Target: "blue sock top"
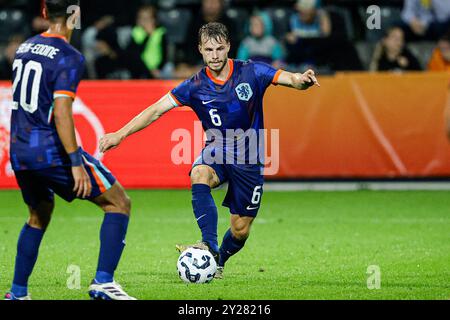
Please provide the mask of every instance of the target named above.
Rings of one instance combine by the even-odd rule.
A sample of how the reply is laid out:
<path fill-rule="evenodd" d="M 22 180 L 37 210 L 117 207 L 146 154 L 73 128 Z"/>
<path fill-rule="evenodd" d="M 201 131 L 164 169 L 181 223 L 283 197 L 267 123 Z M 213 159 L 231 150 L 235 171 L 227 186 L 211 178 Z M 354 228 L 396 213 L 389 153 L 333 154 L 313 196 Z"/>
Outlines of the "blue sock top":
<path fill-rule="evenodd" d="M 195 193 L 199 193 L 210 192 L 211 190 L 210 186 L 205 184 L 193 184 L 192 187 L 192 192 Z"/>

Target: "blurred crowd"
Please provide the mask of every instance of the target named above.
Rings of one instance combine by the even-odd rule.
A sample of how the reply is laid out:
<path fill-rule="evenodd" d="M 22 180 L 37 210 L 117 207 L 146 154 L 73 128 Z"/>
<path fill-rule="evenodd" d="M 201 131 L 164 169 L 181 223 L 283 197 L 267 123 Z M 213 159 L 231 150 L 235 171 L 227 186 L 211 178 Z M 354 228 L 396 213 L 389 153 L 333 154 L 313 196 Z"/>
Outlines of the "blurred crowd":
<path fill-rule="evenodd" d="M 379 6 L 380 29 L 370 29 L 366 21 L 374 14 L 366 8 L 378 1 L 338 0 L 235 1 L 219 0 L 130 0 L 126 1 L 100 0 L 91 1 L 81 0 L 82 14 L 82 29 L 75 32 L 72 43 L 86 56 L 86 79 L 159 79 L 186 78 L 203 66 L 198 49 L 197 31 L 205 23 L 216 21 L 224 23 L 229 28 L 232 40 L 230 57 L 262 61 L 287 70 L 301 71 L 311 66 L 323 74 L 339 71 L 356 71 L 360 70 L 401 72 L 425 70 L 450 71 L 450 0 L 404 0 L 380 1 Z M 16 49 L 28 37 L 45 31 L 49 26 L 41 16 L 41 4 L 39 0 L 0 0 L 0 79 L 11 79 L 11 67 Z"/>

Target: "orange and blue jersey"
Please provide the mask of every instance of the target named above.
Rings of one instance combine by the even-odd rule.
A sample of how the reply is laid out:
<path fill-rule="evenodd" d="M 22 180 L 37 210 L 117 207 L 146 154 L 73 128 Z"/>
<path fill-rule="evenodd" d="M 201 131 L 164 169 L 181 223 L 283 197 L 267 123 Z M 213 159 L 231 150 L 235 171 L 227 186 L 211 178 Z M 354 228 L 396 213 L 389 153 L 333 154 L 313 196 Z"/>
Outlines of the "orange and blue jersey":
<path fill-rule="evenodd" d="M 239 129 L 246 130 L 252 128 L 256 130 L 264 128 L 263 115 L 263 97 L 268 85 L 276 84 L 280 71 L 267 64 L 260 62 L 245 61 L 228 59 L 230 71 L 226 80 L 222 81 L 214 77 L 208 67 L 206 67 L 171 91 L 170 97 L 175 106 L 188 106 L 192 108 L 202 123 L 204 130 L 217 129 L 225 133 L 227 129 Z M 219 115 L 216 119 L 213 114 Z M 211 113 L 213 109 L 218 111 Z"/>
<path fill-rule="evenodd" d="M 235 60 L 229 59 L 229 74 L 224 82 L 215 78 L 208 67 L 206 67 L 171 91 L 169 95 L 174 106 L 188 106 L 192 108 L 200 120 L 208 138 L 207 145 L 212 142 L 207 133 L 219 131 L 225 141 L 229 130 L 241 130 L 247 133 L 250 128 L 257 134 L 264 128 L 263 109 L 263 100 L 264 94 L 269 85 L 276 84 L 281 71 L 276 69 L 269 65 L 261 62 Z M 259 153 L 263 150 L 258 147 Z M 214 136 L 214 141 L 218 136 Z M 225 148 L 226 143 L 222 143 Z"/>
<path fill-rule="evenodd" d="M 231 213 L 243 216 L 255 217 L 259 209 L 263 192 L 264 136 L 260 131 L 264 129 L 263 108 L 263 96 L 269 85 L 278 83 L 278 78 L 282 71 L 260 62 L 228 60 L 230 71 L 225 81 L 214 78 L 208 67 L 203 68 L 200 72 L 184 82 L 170 92 L 169 96 L 174 106 L 187 105 L 194 110 L 202 124 L 208 139 L 205 148 L 192 166 L 207 165 L 213 168 L 219 179 L 220 184 L 228 181 L 229 185 L 223 205 L 229 208 Z M 253 137 L 257 138 L 257 149 L 252 149 L 247 137 Z M 230 136 L 226 133 L 235 132 Z"/>
<path fill-rule="evenodd" d="M 30 207 L 37 208 L 42 201 L 52 202 L 55 193 L 68 201 L 75 199 L 76 195 L 73 191 L 74 182 L 71 170 L 71 162 L 58 135 L 53 117 L 54 100 L 63 97 L 75 98 L 78 86 L 84 71 L 84 57 L 62 37 L 44 33 L 29 39 L 18 48 L 13 65 L 13 107 L 11 119 L 11 137 L 10 158 L 13 169 L 24 200 Z M 92 186 L 92 191 L 88 199 L 95 198 L 112 187 L 116 180 L 109 170 L 99 161 L 83 150 L 81 150 L 84 167 L 89 176 Z"/>
<path fill-rule="evenodd" d="M 13 104 L 11 120 L 11 139 L 10 156 L 12 167 L 15 171 L 41 169 L 58 166 L 69 166 L 70 162 L 57 132 L 53 117 L 54 98 L 65 97 L 75 98 L 78 86 L 84 71 L 84 64 L 85 60 L 82 54 L 69 44 L 65 37 L 44 33 L 29 39 L 18 48 L 13 65 Z"/>

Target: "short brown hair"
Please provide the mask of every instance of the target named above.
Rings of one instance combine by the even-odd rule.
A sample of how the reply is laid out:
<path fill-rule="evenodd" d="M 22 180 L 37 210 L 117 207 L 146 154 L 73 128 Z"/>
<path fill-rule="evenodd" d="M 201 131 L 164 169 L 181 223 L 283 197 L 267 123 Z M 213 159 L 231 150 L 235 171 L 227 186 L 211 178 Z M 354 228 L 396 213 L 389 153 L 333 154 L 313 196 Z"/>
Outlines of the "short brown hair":
<path fill-rule="evenodd" d="M 198 40 L 199 44 L 201 44 L 203 38 L 216 40 L 218 42 L 222 40 L 227 41 L 225 42 L 230 43 L 230 37 L 229 32 L 227 28 L 224 24 L 216 22 L 210 22 L 210 23 L 203 25 L 200 29 L 198 35 Z"/>

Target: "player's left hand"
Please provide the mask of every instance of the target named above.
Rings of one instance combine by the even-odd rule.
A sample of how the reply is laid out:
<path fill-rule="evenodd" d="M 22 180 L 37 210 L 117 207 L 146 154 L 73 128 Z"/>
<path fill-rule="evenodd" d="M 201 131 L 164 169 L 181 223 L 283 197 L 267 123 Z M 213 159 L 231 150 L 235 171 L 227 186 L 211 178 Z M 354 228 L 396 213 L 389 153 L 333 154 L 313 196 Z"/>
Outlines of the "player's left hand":
<path fill-rule="evenodd" d="M 91 184 L 89 176 L 83 166 L 79 165 L 81 166 L 78 166 L 72 167 L 72 174 L 74 181 L 74 186 L 73 191 L 76 195 L 78 197 L 84 198 L 88 197 L 91 193 L 92 189 L 92 184 Z"/>
<path fill-rule="evenodd" d="M 317 85 L 319 88 L 320 86 L 320 85 L 315 75 L 315 73 L 312 69 L 308 69 L 307 71 L 300 76 L 303 83 L 304 88 L 306 89 L 314 85 Z"/>

